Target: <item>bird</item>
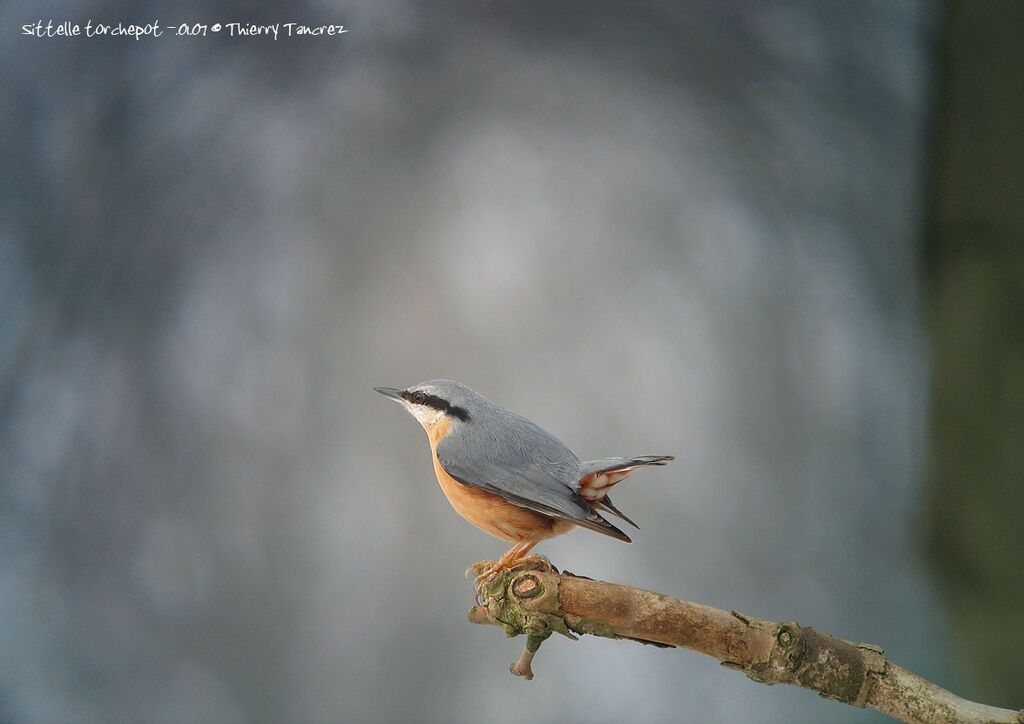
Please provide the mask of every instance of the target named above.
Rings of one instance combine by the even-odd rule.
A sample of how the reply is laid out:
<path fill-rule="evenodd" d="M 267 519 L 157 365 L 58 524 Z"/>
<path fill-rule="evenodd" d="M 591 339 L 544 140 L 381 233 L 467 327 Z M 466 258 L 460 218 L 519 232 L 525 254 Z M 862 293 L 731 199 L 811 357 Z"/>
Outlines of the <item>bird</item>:
<path fill-rule="evenodd" d="M 373 387 L 375 391 L 402 405 L 427 432 L 436 479 L 450 504 L 464 519 L 490 535 L 514 545 L 497 560 L 476 562 L 466 570 L 477 572 L 476 585 L 494 580 L 502 571 L 532 563 L 550 564 L 544 556 L 528 555 L 539 542 L 581 527 L 630 543 L 632 539 L 601 514 L 608 513 L 639 529 L 610 499 L 609 490 L 640 467 L 667 465 L 676 458 L 670 455 L 647 455 L 635 457 L 611 457 L 582 462 L 563 442 L 528 419 L 496 405 L 466 385 L 452 380 L 434 379 L 405 388 Z"/>

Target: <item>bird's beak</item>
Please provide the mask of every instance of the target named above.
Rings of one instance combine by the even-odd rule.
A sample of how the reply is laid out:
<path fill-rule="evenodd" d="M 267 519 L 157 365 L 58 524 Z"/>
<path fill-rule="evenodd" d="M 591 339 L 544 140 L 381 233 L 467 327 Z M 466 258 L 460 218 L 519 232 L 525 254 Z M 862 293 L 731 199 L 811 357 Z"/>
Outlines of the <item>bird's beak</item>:
<path fill-rule="evenodd" d="M 385 387 L 374 387 L 373 389 L 379 393 L 397 402 L 404 402 L 404 401 L 401 395 L 401 390 L 395 388 Z"/>

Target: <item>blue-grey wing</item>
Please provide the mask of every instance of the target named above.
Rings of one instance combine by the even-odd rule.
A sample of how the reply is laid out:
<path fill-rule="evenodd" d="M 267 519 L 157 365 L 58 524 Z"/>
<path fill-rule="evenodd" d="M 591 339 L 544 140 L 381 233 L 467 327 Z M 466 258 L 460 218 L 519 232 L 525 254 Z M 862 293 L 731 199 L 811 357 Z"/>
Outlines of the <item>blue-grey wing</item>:
<path fill-rule="evenodd" d="M 473 486 L 497 495 L 518 506 L 557 519 L 567 521 L 630 543 L 628 536 L 601 516 L 569 485 L 576 480 L 579 460 L 559 442 L 542 431 L 544 439 L 529 437 L 536 432 L 528 429 L 526 438 L 509 436 L 507 427 L 500 439 L 478 437 L 471 432 L 447 437 L 437 447 L 437 460 L 448 474 L 460 483 Z M 563 450 L 554 449 L 555 445 L 561 446 Z"/>

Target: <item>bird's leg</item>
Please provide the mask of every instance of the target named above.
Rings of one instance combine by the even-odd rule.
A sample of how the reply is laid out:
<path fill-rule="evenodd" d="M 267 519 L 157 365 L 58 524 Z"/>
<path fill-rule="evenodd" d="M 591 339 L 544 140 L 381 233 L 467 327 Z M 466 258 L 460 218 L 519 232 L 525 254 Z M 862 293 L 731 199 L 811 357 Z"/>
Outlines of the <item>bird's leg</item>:
<path fill-rule="evenodd" d="M 464 573 L 467 580 L 471 572 L 475 575 L 478 584 L 483 580 L 492 580 L 502 570 L 508 567 L 509 562 L 516 558 L 520 549 L 527 544 L 526 540 L 515 543 L 506 553 L 502 555 L 498 561 L 488 560 L 480 561 L 469 566 Z"/>

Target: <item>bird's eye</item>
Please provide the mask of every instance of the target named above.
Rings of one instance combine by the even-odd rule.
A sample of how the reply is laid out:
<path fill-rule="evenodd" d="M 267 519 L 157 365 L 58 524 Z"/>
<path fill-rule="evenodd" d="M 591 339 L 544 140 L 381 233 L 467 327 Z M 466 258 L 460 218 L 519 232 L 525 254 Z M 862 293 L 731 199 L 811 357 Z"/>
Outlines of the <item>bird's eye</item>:
<path fill-rule="evenodd" d="M 412 394 L 412 401 L 417 404 L 424 404 L 426 400 L 426 395 L 422 391 L 418 391 Z"/>

